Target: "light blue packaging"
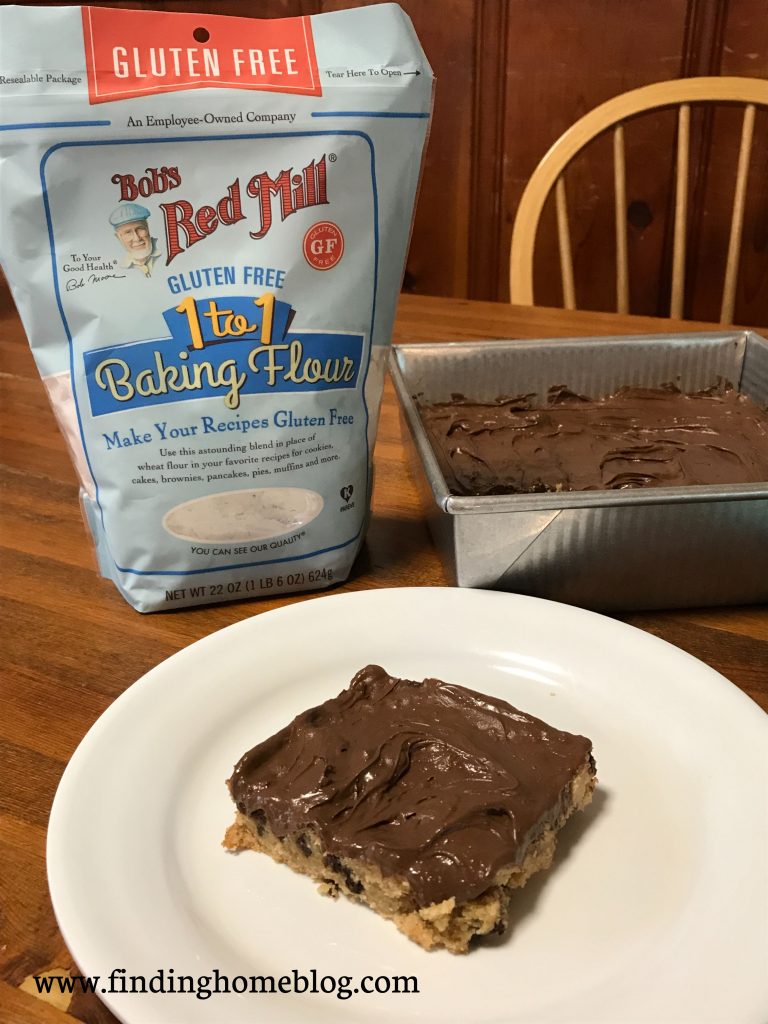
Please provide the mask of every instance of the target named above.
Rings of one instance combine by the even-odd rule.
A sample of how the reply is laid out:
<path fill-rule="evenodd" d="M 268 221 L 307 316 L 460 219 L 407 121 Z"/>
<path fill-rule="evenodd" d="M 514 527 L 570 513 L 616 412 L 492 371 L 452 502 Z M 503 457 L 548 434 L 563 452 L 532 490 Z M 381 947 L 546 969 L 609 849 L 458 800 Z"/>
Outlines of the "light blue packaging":
<path fill-rule="evenodd" d="M 431 108 L 433 77 L 409 21 L 397 5 L 385 4 L 308 18 L 275 21 L 72 7 L 0 8 L 0 255 L 39 368 L 80 477 L 82 502 L 102 571 L 141 612 L 325 587 L 346 577 L 364 538 L 371 491 L 371 459 L 385 365 Z"/>

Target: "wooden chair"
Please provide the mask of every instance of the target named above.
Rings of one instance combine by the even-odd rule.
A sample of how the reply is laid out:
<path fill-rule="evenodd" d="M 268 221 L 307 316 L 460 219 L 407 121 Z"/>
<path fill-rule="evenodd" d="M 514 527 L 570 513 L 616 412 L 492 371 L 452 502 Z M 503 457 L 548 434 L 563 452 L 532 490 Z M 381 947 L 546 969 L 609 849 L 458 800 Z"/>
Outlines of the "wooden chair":
<path fill-rule="evenodd" d="M 626 212 L 626 177 L 623 122 L 639 114 L 663 107 L 678 106 L 675 209 L 670 317 L 682 318 L 683 309 L 690 124 L 690 104 L 695 103 L 745 103 L 738 161 L 720 318 L 721 323 L 732 322 L 741 241 L 747 180 L 756 106 L 768 106 L 768 80 L 734 77 L 699 77 L 652 84 L 624 93 L 600 105 L 573 124 L 555 143 L 540 162 L 523 193 L 513 228 L 510 261 L 510 295 L 512 304 L 533 305 L 533 260 L 536 236 L 542 209 L 553 186 L 555 191 L 560 262 L 565 308 L 576 309 L 571 244 L 563 173 L 569 164 L 588 142 L 613 127 L 615 228 L 617 259 L 616 282 L 617 312 L 628 313 L 629 299 Z"/>

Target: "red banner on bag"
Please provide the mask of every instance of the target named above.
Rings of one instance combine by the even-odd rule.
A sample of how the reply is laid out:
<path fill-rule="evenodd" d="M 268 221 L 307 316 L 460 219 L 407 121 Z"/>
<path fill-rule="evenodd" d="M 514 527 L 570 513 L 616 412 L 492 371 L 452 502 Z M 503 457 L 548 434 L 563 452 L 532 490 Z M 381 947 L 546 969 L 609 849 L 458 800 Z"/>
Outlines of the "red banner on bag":
<path fill-rule="evenodd" d="M 185 14 L 138 10 L 82 7 L 85 52 L 91 104 L 197 88 L 241 88 L 307 95 L 322 95 L 309 17 L 266 20 L 202 14 Z"/>

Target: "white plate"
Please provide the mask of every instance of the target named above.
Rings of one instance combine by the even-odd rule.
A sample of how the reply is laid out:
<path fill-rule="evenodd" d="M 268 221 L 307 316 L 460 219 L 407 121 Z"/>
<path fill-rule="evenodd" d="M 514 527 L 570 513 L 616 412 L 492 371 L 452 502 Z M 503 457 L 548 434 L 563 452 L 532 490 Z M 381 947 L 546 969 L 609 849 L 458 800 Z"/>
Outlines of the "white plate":
<path fill-rule="evenodd" d="M 365 976 L 416 976 L 419 994 L 313 994 L 101 995 L 114 1012 L 129 1024 L 419 1020 L 439 1022 L 602 1022 L 764 1024 L 768 1016 L 767 782 L 768 717 L 715 671 L 659 639 L 612 620 L 564 605 L 500 593 L 428 588 L 373 591 L 314 599 L 241 621 L 187 648 L 152 670 L 111 706 L 84 739 L 64 774 L 51 815 L 48 845 L 49 882 L 60 929 L 83 973 L 102 976 L 119 967 L 136 976 L 175 975 L 281 976 L 352 977 L 351 989 Z M 512 933 L 463 957 L 424 952 L 371 912 L 348 901 L 321 898 L 308 880 L 258 854 L 227 855 L 219 843 L 234 813 L 224 783 L 239 756 L 302 710 L 340 692 L 356 670 L 372 661 L 403 677 L 436 676 L 502 697 L 558 727 L 592 738 L 601 786 L 591 809 L 565 828 L 553 869 L 531 881 L 517 898 Z"/>

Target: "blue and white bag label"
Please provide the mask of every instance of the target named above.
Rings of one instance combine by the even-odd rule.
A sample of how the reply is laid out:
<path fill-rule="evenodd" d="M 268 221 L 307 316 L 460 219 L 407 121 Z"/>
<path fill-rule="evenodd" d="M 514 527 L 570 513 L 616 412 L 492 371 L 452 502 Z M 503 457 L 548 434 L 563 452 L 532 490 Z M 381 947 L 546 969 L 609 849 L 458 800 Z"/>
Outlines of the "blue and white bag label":
<path fill-rule="evenodd" d="M 411 26 L 398 6 L 389 5 L 270 23 L 205 15 L 208 40 L 199 43 L 187 29 L 201 17 L 100 9 L 11 7 L 0 10 L 0 95 L 3 111 L 0 232 L 3 262 L 40 370 L 81 476 L 82 498 L 102 568 L 134 607 L 145 611 L 326 586 L 347 576 L 364 536 L 370 501 L 371 463 L 384 370 L 431 108 L 432 76 Z M 258 46 L 260 25 L 267 25 L 274 46 Z"/>

